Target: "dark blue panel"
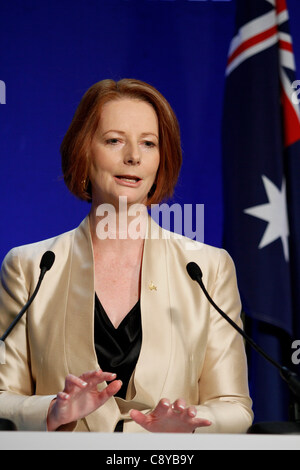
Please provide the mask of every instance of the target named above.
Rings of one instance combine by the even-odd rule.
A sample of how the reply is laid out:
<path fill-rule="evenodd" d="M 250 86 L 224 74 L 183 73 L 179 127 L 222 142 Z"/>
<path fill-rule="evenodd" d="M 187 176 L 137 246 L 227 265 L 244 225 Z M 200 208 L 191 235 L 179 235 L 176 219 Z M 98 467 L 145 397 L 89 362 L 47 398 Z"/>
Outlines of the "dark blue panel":
<path fill-rule="evenodd" d="M 143 0 L 106 0 L 14 1 L 0 5 L 0 79 L 5 81 L 7 104 L 0 107 L 0 150 L 2 166 L 0 181 L 2 206 L 0 259 L 11 247 L 51 236 L 76 226 L 88 211 L 88 206 L 77 201 L 67 192 L 61 180 L 59 147 L 81 96 L 90 85 L 104 78 L 133 77 L 147 81 L 157 87 L 171 103 L 181 123 L 184 159 L 181 177 L 175 195 L 175 201 L 182 203 L 205 203 L 205 241 L 215 245 L 221 245 L 222 217 L 222 177 L 221 173 L 220 128 L 226 58 L 234 22 L 234 2 L 149 1 Z"/>

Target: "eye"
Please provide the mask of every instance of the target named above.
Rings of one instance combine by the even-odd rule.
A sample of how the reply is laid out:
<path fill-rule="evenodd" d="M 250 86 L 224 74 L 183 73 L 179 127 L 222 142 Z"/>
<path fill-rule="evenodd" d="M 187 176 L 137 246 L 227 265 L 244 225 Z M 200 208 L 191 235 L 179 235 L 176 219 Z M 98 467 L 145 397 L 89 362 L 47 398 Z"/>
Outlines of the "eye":
<path fill-rule="evenodd" d="M 116 138 L 109 138 L 111 139 L 107 139 L 105 142 L 106 144 L 115 145 L 120 141 Z"/>
<path fill-rule="evenodd" d="M 144 141 L 145 146 L 149 148 L 155 147 L 156 145 L 154 142 L 150 141 L 146 140 L 148 141 Z"/>

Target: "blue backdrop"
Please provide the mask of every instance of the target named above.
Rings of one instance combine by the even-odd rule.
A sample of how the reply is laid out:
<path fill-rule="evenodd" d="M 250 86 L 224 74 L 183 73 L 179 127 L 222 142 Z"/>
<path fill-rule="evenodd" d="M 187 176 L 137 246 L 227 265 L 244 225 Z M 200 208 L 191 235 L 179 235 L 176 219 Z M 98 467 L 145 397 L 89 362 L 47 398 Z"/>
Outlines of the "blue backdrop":
<path fill-rule="evenodd" d="M 147 81 L 159 89 L 173 106 L 181 125 L 184 160 L 180 179 L 174 198 L 175 203 L 205 204 L 205 242 L 217 246 L 222 246 L 223 217 L 221 147 L 221 125 L 226 64 L 229 45 L 234 32 L 235 2 L 228 0 L 51 0 L 11 0 L 0 4 L 0 79 L 6 84 L 6 105 L 0 105 L 0 144 L 1 166 L 0 180 L 1 202 L 0 232 L 1 236 L 0 255 L 1 260 L 12 247 L 51 237 L 77 226 L 89 210 L 89 206 L 77 200 L 68 193 L 61 178 L 59 146 L 81 98 L 88 87 L 101 79 L 131 77 Z M 297 65 L 300 67 L 300 32 L 297 26 L 300 16 L 300 0 L 288 0 Z M 245 88 L 245 106 L 247 106 L 247 92 Z"/>

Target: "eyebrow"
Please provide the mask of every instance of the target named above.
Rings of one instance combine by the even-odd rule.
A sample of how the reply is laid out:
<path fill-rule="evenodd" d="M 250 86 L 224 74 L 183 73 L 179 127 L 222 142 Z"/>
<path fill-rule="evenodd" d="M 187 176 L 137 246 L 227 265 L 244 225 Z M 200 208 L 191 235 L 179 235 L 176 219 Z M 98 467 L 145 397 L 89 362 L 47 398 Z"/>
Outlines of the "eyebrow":
<path fill-rule="evenodd" d="M 126 132 L 119 130 L 112 129 L 110 130 L 109 130 L 103 133 L 103 135 L 104 137 L 107 133 L 114 132 L 124 135 L 126 134 Z M 140 135 L 143 136 L 152 135 L 158 139 L 158 138 L 157 134 L 156 134 L 152 132 L 144 132 Z"/>

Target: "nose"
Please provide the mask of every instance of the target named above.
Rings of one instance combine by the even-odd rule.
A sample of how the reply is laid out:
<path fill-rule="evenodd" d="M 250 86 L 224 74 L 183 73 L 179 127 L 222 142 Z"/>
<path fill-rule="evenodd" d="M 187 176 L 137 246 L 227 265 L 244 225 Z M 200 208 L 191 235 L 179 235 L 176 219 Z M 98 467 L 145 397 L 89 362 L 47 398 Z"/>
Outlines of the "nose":
<path fill-rule="evenodd" d="M 128 144 L 125 148 L 124 155 L 124 163 L 127 165 L 139 165 L 141 162 L 141 157 L 140 150 L 137 145 L 132 144 Z"/>

